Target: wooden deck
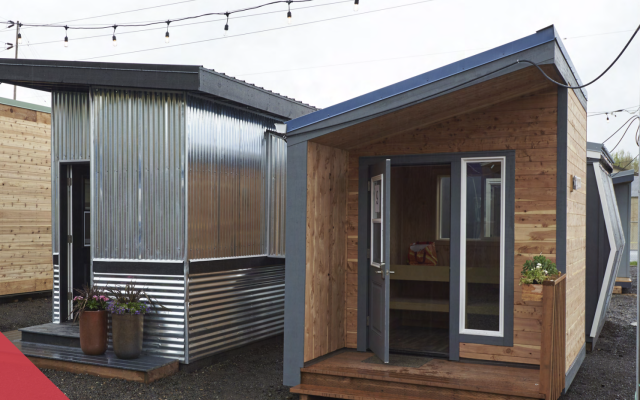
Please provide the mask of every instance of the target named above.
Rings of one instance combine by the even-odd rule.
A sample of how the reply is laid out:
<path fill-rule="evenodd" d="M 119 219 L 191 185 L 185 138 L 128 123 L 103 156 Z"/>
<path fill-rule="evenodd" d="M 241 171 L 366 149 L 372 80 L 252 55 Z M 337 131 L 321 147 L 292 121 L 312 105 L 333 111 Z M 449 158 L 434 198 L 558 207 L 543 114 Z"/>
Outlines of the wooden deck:
<path fill-rule="evenodd" d="M 374 356 L 369 352 L 344 351 L 302 369 L 302 383 L 290 391 L 299 394 L 302 400 L 323 398 L 323 397 L 355 400 L 420 399 L 425 400 L 432 399 L 436 400 L 452 399 L 463 400 L 480 399 L 517 400 L 546 398 L 540 392 L 540 370 L 536 368 L 511 367 L 473 363 L 456 362 L 440 359 L 425 358 L 425 364 L 419 367 L 409 367 L 368 363 L 362 362 Z"/>

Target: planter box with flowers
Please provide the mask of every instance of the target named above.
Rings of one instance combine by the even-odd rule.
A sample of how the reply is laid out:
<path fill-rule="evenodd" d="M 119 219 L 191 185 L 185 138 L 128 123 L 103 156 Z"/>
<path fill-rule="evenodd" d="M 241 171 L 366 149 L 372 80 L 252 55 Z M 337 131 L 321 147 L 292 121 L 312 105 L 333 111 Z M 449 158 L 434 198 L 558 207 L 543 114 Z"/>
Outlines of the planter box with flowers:
<path fill-rule="evenodd" d="M 80 343 L 81 350 L 88 355 L 100 355 L 104 354 L 107 348 L 107 306 L 109 299 L 100 288 L 84 286 L 82 290 L 76 289 L 79 295 L 73 298 L 74 306 L 72 312 L 75 321 L 79 319 Z"/>
<path fill-rule="evenodd" d="M 534 256 L 533 260 L 527 260 L 524 265 L 522 270 L 520 284 L 522 287 L 522 301 L 534 301 L 541 302 L 543 299 L 543 287 L 542 283 L 550 278 L 559 276 L 560 274 L 555 264 L 542 255 Z"/>
<path fill-rule="evenodd" d="M 137 288 L 131 283 L 123 287 L 117 287 L 109 290 L 112 299 L 106 309 L 111 313 L 112 319 L 112 339 L 114 352 L 118 358 L 125 359 L 134 359 L 140 357 L 142 350 L 144 326 L 144 315 L 150 312 L 152 308 L 156 307 L 154 300 L 145 292 L 143 288 Z"/>

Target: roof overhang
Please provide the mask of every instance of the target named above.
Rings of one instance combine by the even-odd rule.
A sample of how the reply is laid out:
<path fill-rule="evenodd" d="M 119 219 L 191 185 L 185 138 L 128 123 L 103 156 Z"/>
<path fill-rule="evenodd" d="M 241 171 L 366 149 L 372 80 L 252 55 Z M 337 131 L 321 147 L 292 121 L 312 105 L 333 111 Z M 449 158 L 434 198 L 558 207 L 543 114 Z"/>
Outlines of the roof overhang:
<path fill-rule="evenodd" d="M 600 143 L 591 142 L 587 142 L 587 161 L 592 163 L 597 162 L 601 164 L 607 170 L 610 174 L 613 170 L 614 161 L 612 156 L 604 144 Z"/>
<path fill-rule="evenodd" d="M 636 172 L 632 169 L 630 170 L 626 170 L 622 171 L 612 174 L 612 180 L 614 185 L 626 183 L 630 183 L 634 181 L 635 173 Z"/>
<path fill-rule="evenodd" d="M 519 60 L 526 59 L 545 66 L 551 66 L 563 83 L 578 87 L 581 82 L 554 27 L 550 26 L 524 38 L 403 81 L 290 121 L 286 124 L 289 145 L 316 138 L 404 108 L 458 91 L 532 66 L 522 62 L 509 66 Z M 585 90 L 573 90 L 586 111 L 587 95 Z"/>
<path fill-rule="evenodd" d="M 0 59 L 0 82 L 45 91 L 75 91 L 88 92 L 90 88 L 95 86 L 153 90 L 173 90 L 191 92 L 265 113 L 278 118 L 287 120 L 300 117 L 316 110 L 316 108 L 223 74 L 198 66 L 89 62 L 48 60 Z"/>

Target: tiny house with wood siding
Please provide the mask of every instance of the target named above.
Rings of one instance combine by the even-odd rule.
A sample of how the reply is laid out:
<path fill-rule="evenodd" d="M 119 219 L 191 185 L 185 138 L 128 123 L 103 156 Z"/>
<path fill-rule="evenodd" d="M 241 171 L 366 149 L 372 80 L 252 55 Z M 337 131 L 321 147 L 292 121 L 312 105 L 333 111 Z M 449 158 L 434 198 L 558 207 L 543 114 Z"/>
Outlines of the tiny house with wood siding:
<path fill-rule="evenodd" d="M 0 248 L 0 296 L 6 296 L 51 291 L 53 282 L 53 265 L 51 261 L 51 171 L 50 165 L 51 149 L 51 111 L 49 107 L 4 98 L 0 98 Z"/>
<path fill-rule="evenodd" d="M 585 284 L 587 91 L 557 85 L 579 86 L 580 79 L 553 25 L 516 41 L 279 125 L 279 131 L 286 134 L 288 148 L 284 383 L 306 400 L 320 396 L 349 399 L 430 398 L 524 398 L 556 399 L 569 387 L 585 356 Z M 535 301 L 525 296 L 519 282 L 523 263 L 540 253 L 555 262 L 562 276 L 544 283 Z"/>

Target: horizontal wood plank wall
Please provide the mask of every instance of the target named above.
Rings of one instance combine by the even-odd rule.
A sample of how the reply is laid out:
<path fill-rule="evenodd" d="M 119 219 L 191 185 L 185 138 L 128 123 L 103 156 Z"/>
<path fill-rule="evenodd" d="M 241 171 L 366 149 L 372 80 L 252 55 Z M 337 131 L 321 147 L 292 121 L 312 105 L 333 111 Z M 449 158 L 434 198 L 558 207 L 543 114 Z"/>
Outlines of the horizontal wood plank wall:
<path fill-rule="evenodd" d="M 51 114 L 4 105 L 0 105 L 0 295 L 6 295 L 48 290 L 52 289 L 53 272 L 51 246 L 51 171 L 50 167 L 51 145 Z"/>
<path fill-rule="evenodd" d="M 349 152 L 349 186 L 347 226 L 347 324 L 346 341 L 347 347 L 355 348 L 357 327 L 357 244 L 358 158 L 364 156 L 372 156 L 483 151 L 516 150 L 515 259 L 514 333 L 514 347 L 508 347 L 472 344 L 461 344 L 459 357 L 531 364 L 539 364 L 541 338 L 542 302 L 526 302 L 521 299 L 520 272 L 525 260 L 541 253 L 555 261 L 556 253 L 556 221 L 557 119 L 557 88 L 549 84 L 544 89 L 467 114 L 463 114 L 429 126 L 417 128 L 379 141 Z"/>
<path fill-rule="evenodd" d="M 304 362 L 308 361 L 345 347 L 345 333 L 346 243 L 347 172 L 348 152 L 338 149 L 309 142 L 308 148 L 307 173 L 307 213 L 306 258 L 305 311 L 305 329 Z"/>
<path fill-rule="evenodd" d="M 585 343 L 585 318 L 586 240 L 586 193 L 587 189 L 586 162 L 587 120 L 586 112 L 573 91 L 569 89 L 568 104 L 568 139 L 567 160 L 568 164 L 567 175 L 567 255 L 566 302 L 567 306 L 566 315 L 566 368 L 569 369 Z M 582 181 L 582 186 L 579 190 L 571 191 L 573 175 L 579 176 Z"/>

